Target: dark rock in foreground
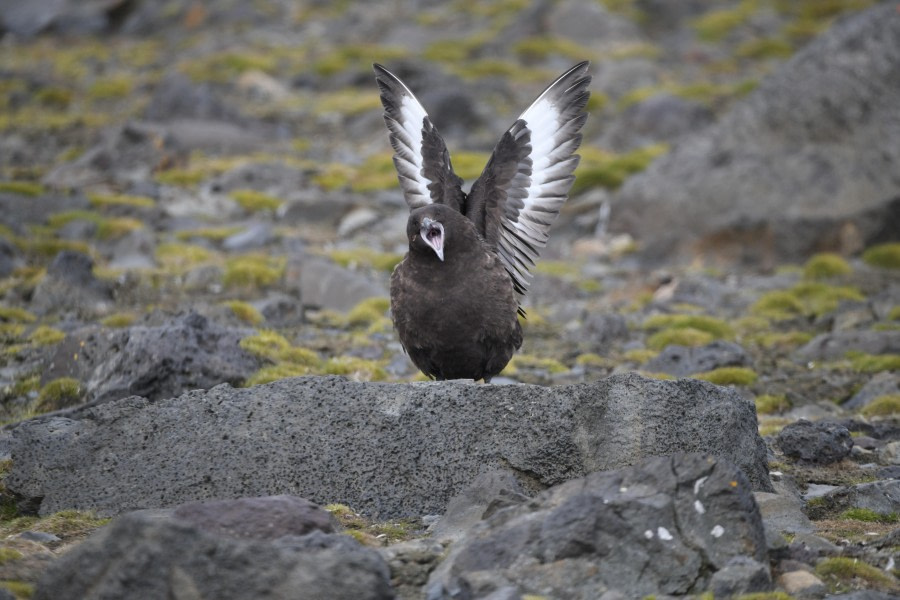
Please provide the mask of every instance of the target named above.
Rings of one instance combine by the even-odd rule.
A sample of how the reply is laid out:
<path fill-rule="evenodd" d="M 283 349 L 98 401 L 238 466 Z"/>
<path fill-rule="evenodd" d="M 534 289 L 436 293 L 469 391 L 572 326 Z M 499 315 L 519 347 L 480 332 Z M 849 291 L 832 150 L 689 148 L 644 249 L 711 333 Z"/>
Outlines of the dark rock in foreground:
<path fill-rule="evenodd" d="M 715 572 L 728 567 L 730 574 L 716 582 L 718 588 L 763 590 L 771 585 L 766 564 L 766 546 L 762 521 L 746 477 L 730 463 L 696 454 L 653 458 L 638 466 L 615 471 L 594 473 L 553 488 L 526 503 L 500 511 L 471 530 L 454 548 L 430 579 L 427 598 L 516 598 L 529 593 L 566 600 L 595 599 L 612 590 L 629 599 L 652 594 L 700 593 L 707 589 Z M 735 572 L 735 557 L 749 557 L 754 567 L 745 577 Z"/>
<path fill-rule="evenodd" d="M 252 531 L 246 527 L 238 533 L 217 526 L 210 528 L 196 506 L 189 509 L 187 515 L 179 515 L 180 507 L 173 516 L 139 512 L 123 516 L 53 563 L 40 581 L 35 596 L 35 600 L 86 600 L 106 598 L 139 598 L 146 600 L 181 598 L 216 598 L 222 600 L 254 598 L 317 600 L 324 598 L 354 600 L 394 598 L 387 565 L 377 552 L 363 547 L 349 536 L 325 533 L 314 526 L 325 517 L 313 518 L 312 532 L 302 536 L 295 533 Z M 264 521 L 274 500 L 276 521 L 283 524 L 285 505 L 295 505 L 289 499 L 256 498 L 221 502 L 207 508 L 213 511 L 225 508 L 230 514 L 250 510 L 249 517 Z M 304 514 L 323 510 L 309 505 Z M 310 504 L 298 497 L 297 502 Z"/>
<path fill-rule="evenodd" d="M 154 402 L 136 396 L 88 407 L 68 415 L 39 418 L 16 425 L 7 441 L 14 465 L 5 482 L 7 489 L 33 502 L 40 498 L 41 515 L 67 508 L 94 509 L 105 515 L 137 508 L 170 506 L 191 500 L 290 493 L 323 503 L 340 501 L 366 513 L 384 517 L 442 514 L 449 500 L 483 471 L 498 468 L 509 470 L 532 492 L 596 471 L 634 464 L 650 456 L 697 450 L 729 459 L 742 469 L 755 489 L 770 490 L 764 444 L 758 435 L 754 404 L 735 391 L 695 380 L 661 381 L 627 373 L 589 384 L 554 387 L 481 385 L 459 382 L 404 384 L 354 383 L 338 377 L 295 378 L 242 390 L 223 386 Z"/>

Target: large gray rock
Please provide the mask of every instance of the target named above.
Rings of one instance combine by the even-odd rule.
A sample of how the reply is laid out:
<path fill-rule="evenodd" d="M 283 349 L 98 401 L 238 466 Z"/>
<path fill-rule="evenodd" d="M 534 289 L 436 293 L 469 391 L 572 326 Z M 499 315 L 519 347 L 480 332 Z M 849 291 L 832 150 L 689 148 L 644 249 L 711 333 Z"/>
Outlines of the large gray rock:
<path fill-rule="evenodd" d="M 362 547 L 349 536 L 314 532 L 304 536 L 288 535 L 272 541 L 247 540 L 176 518 L 162 518 L 149 514 L 133 513 L 121 517 L 52 564 L 39 582 L 34 600 L 98 600 L 106 598 L 138 598 L 149 600 L 167 600 L 173 598 L 216 598 L 222 600 L 256 598 L 318 600 L 324 598 L 352 600 L 394 598 L 387 565 L 376 551 Z"/>
<path fill-rule="evenodd" d="M 800 461 L 819 464 L 830 464 L 842 460 L 849 455 L 854 444 L 853 440 L 847 428 L 840 424 L 825 422 L 813 422 L 803 419 L 784 427 L 779 433 L 777 439 L 778 446 L 786 456 Z"/>
<path fill-rule="evenodd" d="M 782 259 L 798 260 L 813 252 L 831 248 L 853 253 L 866 245 L 895 238 L 900 226 L 900 177 L 895 167 L 900 161 L 900 71 L 900 23 L 893 3 L 884 3 L 842 21 L 808 45 L 763 81 L 747 99 L 738 103 L 716 124 L 693 137 L 683 138 L 670 154 L 655 161 L 645 172 L 628 180 L 619 192 L 612 213 L 611 230 L 631 232 L 638 239 L 646 258 L 661 261 L 675 259 L 688 260 L 702 253 L 722 262 L 769 264 Z"/>
<path fill-rule="evenodd" d="M 240 384 L 261 366 L 258 360 L 238 346 L 241 339 L 254 333 L 252 329 L 230 328 L 219 325 L 196 313 L 189 313 L 172 318 L 162 324 L 154 326 L 139 325 L 113 330 L 90 327 L 74 332 L 55 348 L 53 356 L 43 372 L 45 382 L 60 377 L 72 377 L 83 381 L 88 401 L 99 402 L 139 395 L 151 400 L 170 398 L 196 388 L 209 389 L 221 383 Z"/>
<path fill-rule="evenodd" d="M 431 576 L 427 593 L 430 600 L 457 598 L 486 598 L 501 590 L 518 599 L 519 594 L 535 594 L 568 600 L 594 599 L 611 590 L 633 599 L 650 594 L 682 594 L 703 592 L 710 584 L 710 577 L 738 557 L 749 556 L 765 571 L 766 547 L 763 525 L 747 480 L 733 464 L 698 454 L 653 458 L 636 467 L 594 473 L 547 490 L 529 502 L 500 511 L 478 525 L 452 547 L 450 555 Z M 765 582 L 746 586 L 765 587 Z"/>
<path fill-rule="evenodd" d="M 689 347 L 678 345 L 672 345 L 667 347 L 645 365 L 647 371 L 668 373 L 680 377 L 728 366 L 750 366 L 753 362 L 748 353 L 739 344 L 722 340 L 718 340 L 701 347 Z"/>
<path fill-rule="evenodd" d="M 756 489 L 770 490 L 764 443 L 758 435 L 753 403 L 735 391 L 696 380 L 662 381 L 627 373 L 589 384 L 553 387 L 479 385 L 463 382 L 398 384 L 356 383 L 337 377 L 294 378 L 242 390 L 223 386 L 157 402 L 133 397 L 88 407 L 70 414 L 26 421 L 12 429 L 9 449 L 14 465 L 5 482 L 7 489 L 40 504 L 41 515 L 67 508 L 94 509 L 105 515 L 136 508 L 171 506 L 188 500 L 293 493 L 321 503 L 340 502 L 381 517 L 442 514 L 449 500 L 482 472 L 498 467 L 514 472 L 525 488 L 535 491 L 596 471 L 636 463 L 649 456 L 694 450 L 724 457 L 739 465 Z"/>
<path fill-rule="evenodd" d="M 845 330 L 818 335 L 796 351 L 796 357 L 801 361 L 824 360 L 833 360 L 843 358 L 847 352 L 853 350 L 871 354 L 900 353 L 900 330 Z"/>

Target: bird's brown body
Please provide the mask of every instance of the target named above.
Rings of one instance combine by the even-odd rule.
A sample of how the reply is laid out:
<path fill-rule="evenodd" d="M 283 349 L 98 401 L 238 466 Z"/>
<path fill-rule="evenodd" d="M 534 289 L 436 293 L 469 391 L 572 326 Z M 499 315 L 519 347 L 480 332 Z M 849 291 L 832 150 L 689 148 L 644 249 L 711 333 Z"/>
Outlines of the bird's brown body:
<path fill-rule="evenodd" d="M 514 294 L 511 278 L 496 254 L 487 247 L 471 222 L 461 214 L 443 205 L 431 205 L 415 211 L 413 217 L 427 215 L 443 223 L 448 233 L 444 244 L 445 260 L 441 261 L 430 248 L 418 248 L 413 242 L 410 252 L 395 269 L 391 278 L 391 310 L 395 329 L 412 362 L 425 374 L 436 379 L 472 378 L 488 381 L 502 370 L 522 343 L 522 330 L 517 317 L 518 304 Z"/>

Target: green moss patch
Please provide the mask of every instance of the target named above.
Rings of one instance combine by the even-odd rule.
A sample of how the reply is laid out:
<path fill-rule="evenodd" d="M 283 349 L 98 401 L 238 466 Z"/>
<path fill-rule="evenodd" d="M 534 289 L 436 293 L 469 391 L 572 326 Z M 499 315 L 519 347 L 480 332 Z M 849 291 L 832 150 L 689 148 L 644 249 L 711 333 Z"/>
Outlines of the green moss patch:
<path fill-rule="evenodd" d="M 226 306 L 231 309 L 236 316 L 243 321 L 252 325 L 257 325 L 261 323 L 265 320 L 264 316 L 254 306 L 247 302 L 236 300 L 232 300 L 222 303 Z"/>
<path fill-rule="evenodd" d="M 121 206 L 144 209 L 154 208 L 156 202 L 152 198 L 141 196 L 135 196 L 120 194 L 109 195 L 101 194 L 91 194 L 87 196 L 92 206 L 96 208 L 119 207 Z"/>
<path fill-rule="evenodd" d="M 47 412 L 63 408 L 77 404 L 81 401 L 82 389 L 81 383 L 77 379 L 65 377 L 53 380 L 44 385 L 41 389 L 37 402 L 37 412 Z"/>
<path fill-rule="evenodd" d="M 223 283 L 229 287 L 262 287 L 274 284 L 283 276 L 287 260 L 283 257 L 272 257 L 260 254 L 250 254 L 233 258 L 226 261 Z"/>
<path fill-rule="evenodd" d="M 568 367 L 559 361 L 555 359 L 535 356 L 527 354 L 518 354 L 513 357 L 504 369 L 502 375 L 514 375 L 521 370 L 542 370 L 552 374 L 563 373 L 569 371 Z"/>
<path fill-rule="evenodd" d="M 350 325 L 355 327 L 369 325 L 385 318 L 385 313 L 390 309 L 390 302 L 389 298 L 377 297 L 373 297 L 364 300 L 360 302 L 347 313 L 347 320 Z"/>
<path fill-rule="evenodd" d="M 328 504 L 324 508 L 334 516 L 344 529 L 344 533 L 350 535 L 365 545 L 376 546 L 384 546 L 411 539 L 420 527 L 418 520 L 379 522 L 374 522 L 345 505 L 341 504 Z"/>
<path fill-rule="evenodd" d="M 791 408 L 791 404 L 785 395 L 775 395 L 766 394 L 755 397 L 755 401 L 756 409 L 758 414 L 769 414 L 783 412 Z"/>
<path fill-rule="evenodd" d="M 744 367 L 722 367 L 714 370 L 691 375 L 693 378 L 707 381 L 719 385 L 750 385 L 756 381 L 758 377 L 757 373 L 751 369 Z"/>
<path fill-rule="evenodd" d="M 280 334 L 271 330 L 262 330 L 256 335 L 244 338 L 239 343 L 240 347 L 254 355 L 274 361 L 278 361 L 282 352 L 291 347 L 290 342 Z"/>
<path fill-rule="evenodd" d="M 862 258 L 869 265 L 881 268 L 892 269 L 900 269 L 900 243 L 889 243 L 871 247 L 863 253 Z"/>
<path fill-rule="evenodd" d="M 867 417 L 878 416 L 883 416 L 900 415 L 900 394 L 878 396 L 874 399 L 861 410 L 862 414 Z M 898 364 L 900 364 L 900 360 L 897 360 Z"/>
<path fill-rule="evenodd" d="M 330 251 L 328 256 L 335 262 L 344 267 L 353 267 L 360 266 L 369 267 L 377 270 L 391 272 L 394 268 L 403 258 L 401 254 L 374 252 L 370 249 L 364 248 L 356 248 L 354 249 L 343 249 Z"/>
<path fill-rule="evenodd" d="M 656 144 L 641 148 L 622 154 L 612 154 L 593 147 L 584 147 L 580 149 L 581 160 L 575 174 L 576 178 L 572 188 L 572 195 L 576 195 L 586 190 L 601 187 L 611 190 L 616 189 L 630 176 L 646 169 L 652 161 L 668 151 L 668 146 L 664 144 Z"/>
<path fill-rule="evenodd" d="M 867 354 L 851 353 L 850 363 L 853 369 L 860 372 L 869 373 L 888 371 L 900 370 L 900 355 L 896 354 L 873 355 Z"/>
<path fill-rule="evenodd" d="M 670 345 L 677 345 L 694 347 L 699 346 L 703 346 L 711 342 L 716 338 L 711 333 L 690 327 L 681 327 L 679 328 L 665 329 L 649 336 L 646 342 L 648 348 L 659 351 Z"/>
<path fill-rule="evenodd" d="M 110 240 L 117 239 L 132 231 L 143 227 L 143 223 L 139 220 L 128 217 L 105 217 L 95 212 L 79 210 L 57 213 L 49 216 L 47 220 L 51 228 L 58 229 L 73 221 L 86 221 L 96 224 L 96 238 L 103 240 Z"/>
<path fill-rule="evenodd" d="M 826 279 L 851 273 L 852 269 L 848 262 L 838 254 L 832 253 L 821 253 L 813 256 L 807 261 L 803 268 L 803 274 L 806 279 Z"/>
<path fill-rule="evenodd" d="M 244 382 L 244 386 L 249 387 L 273 382 L 281 379 L 306 375 L 310 374 L 312 370 L 308 366 L 284 363 L 264 367 L 255 373 Z"/>
<path fill-rule="evenodd" d="M 231 191 L 231 197 L 245 210 L 249 212 L 270 211 L 276 210 L 281 204 L 281 200 L 277 198 L 255 190 L 245 189 Z"/>
<path fill-rule="evenodd" d="M 106 327 L 115 328 L 122 328 L 130 326 L 136 319 L 136 316 L 132 313 L 116 313 L 106 317 L 101 320 L 101 324 Z"/>
<path fill-rule="evenodd" d="M 896 513 L 891 513 L 887 514 L 881 513 L 865 508 L 851 508 L 842 512 L 840 517 L 844 519 L 851 519 L 860 521 L 871 522 L 894 523 L 900 522 L 900 516 Z"/>
<path fill-rule="evenodd" d="M 690 329 L 702 331 L 708 333 L 715 339 L 732 339 L 735 334 L 733 328 L 724 320 L 704 315 L 673 314 L 650 315 L 642 324 L 642 328 L 649 331 L 669 329 Z"/>
<path fill-rule="evenodd" d="M 692 24 L 700 39 L 707 42 L 717 42 L 723 39 L 730 33 L 749 19 L 758 8 L 752 0 L 744 0 L 735 7 L 710 11 L 695 19 Z"/>
<path fill-rule="evenodd" d="M 40 196 L 45 193 L 45 189 L 42 184 L 26 181 L 2 181 L 0 184 L 0 193 L 8 193 L 32 197 Z"/>
<path fill-rule="evenodd" d="M 775 290 L 762 294 L 750 309 L 752 313 L 776 320 L 781 320 L 804 316 L 809 317 L 818 317 L 835 310 L 841 301 L 861 301 L 865 299 L 861 292 L 853 286 L 832 286 L 820 282 L 804 281 L 787 290 Z"/>
<path fill-rule="evenodd" d="M 155 255 L 156 261 L 165 267 L 170 269 L 179 270 L 187 269 L 209 261 L 213 258 L 213 252 L 207 248 L 198 245 L 175 242 L 162 243 L 156 248 Z"/>
<path fill-rule="evenodd" d="M 640 364 L 646 363 L 647 362 L 659 354 L 659 350 L 643 349 L 633 349 L 627 351 L 623 354 L 623 358 L 627 361 L 634 362 Z"/>
<path fill-rule="evenodd" d="M 28 340 L 33 344 L 37 346 L 45 346 L 57 344 L 65 339 L 66 335 L 64 332 L 51 327 L 42 325 L 38 327 L 28 336 Z"/>
<path fill-rule="evenodd" d="M 110 518 L 102 518 L 91 512 L 71 510 L 66 510 L 41 518 L 26 516 L 20 517 L 7 521 L 0 521 L 0 535 L 5 537 L 27 531 L 39 531 L 56 535 L 65 541 L 82 538 L 109 522 Z"/>
<path fill-rule="evenodd" d="M 8 322 L 19 323 L 31 323 L 36 320 L 36 316 L 26 310 L 16 307 L 0 306 L 0 320 Z"/>
<path fill-rule="evenodd" d="M 844 557 L 833 557 L 825 559 L 818 563 L 815 570 L 817 575 L 828 585 L 832 592 L 841 592 L 864 588 L 873 588 L 888 591 L 896 591 L 900 590 L 896 579 L 874 567 L 856 559 Z"/>
<path fill-rule="evenodd" d="M 97 100 L 106 100 L 123 98 L 129 95 L 133 89 L 134 81 L 131 77 L 119 75 L 102 78 L 94 81 L 88 89 L 87 93 L 90 98 Z"/>

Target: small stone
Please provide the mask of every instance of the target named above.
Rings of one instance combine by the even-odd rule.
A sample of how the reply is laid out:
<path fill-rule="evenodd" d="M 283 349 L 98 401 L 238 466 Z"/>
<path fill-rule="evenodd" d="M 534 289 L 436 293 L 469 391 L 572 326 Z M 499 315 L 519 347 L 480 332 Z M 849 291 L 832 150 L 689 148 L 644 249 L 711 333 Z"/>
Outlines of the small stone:
<path fill-rule="evenodd" d="M 756 492 L 754 495 L 766 526 L 770 527 L 780 532 L 793 533 L 810 532 L 815 529 L 802 510 L 802 502 L 797 498 L 779 494 L 764 492 Z"/>
<path fill-rule="evenodd" d="M 778 583 L 791 597 L 806 598 L 822 598 L 827 594 L 827 589 L 824 583 L 817 577 L 811 573 L 801 570 L 783 573 L 778 579 Z"/>
<path fill-rule="evenodd" d="M 882 448 L 877 451 L 877 453 L 879 460 L 882 464 L 891 465 L 900 465 L 900 440 L 886 443 Z"/>
<path fill-rule="evenodd" d="M 44 544 L 49 543 L 58 542 L 62 539 L 51 533 L 36 531 L 24 531 L 15 536 L 15 537 Z"/>
<path fill-rule="evenodd" d="M 725 598 L 749 593 L 770 591 L 772 582 L 768 566 L 747 557 L 739 556 L 733 558 L 721 569 L 712 575 L 709 588 L 717 598 Z"/>
<path fill-rule="evenodd" d="M 803 461 L 818 464 L 830 464 L 841 460 L 850 454 L 853 445 L 853 441 L 847 428 L 841 425 L 825 422 L 819 422 L 815 423 L 803 419 L 784 427 L 778 436 L 777 443 L 786 456 Z"/>

